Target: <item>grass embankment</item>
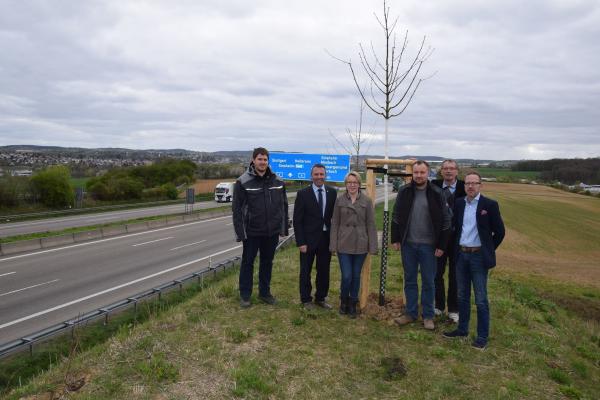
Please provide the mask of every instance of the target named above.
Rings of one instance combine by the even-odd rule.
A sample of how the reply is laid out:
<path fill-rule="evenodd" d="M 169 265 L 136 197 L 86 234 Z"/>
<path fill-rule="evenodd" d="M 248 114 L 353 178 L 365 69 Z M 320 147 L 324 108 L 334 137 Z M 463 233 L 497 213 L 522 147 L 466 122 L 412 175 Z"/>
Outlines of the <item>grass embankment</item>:
<path fill-rule="evenodd" d="M 251 309 L 241 310 L 238 305 L 237 276 L 231 275 L 184 303 L 142 324 L 125 326 L 110 340 L 55 366 L 6 398 L 13 399 L 35 395 L 42 396 L 51 391 L 64 393 L 66 382 L 81 379 L 84 385 L 68 397 L 73 399 L 200 398 L 394 398 L 537 399 L 560 398 L 598 398 L 600 394 L 600 329 L 598 319 L 587 319 L 573 312 L 573 304 L 556 302 L 543 295 L 548 292 L 587 301 L 591 304 L 600 304 L 599 268 L 579 268 L 597 257 L 598 245 L 588 246 L 593 237 L 600 237 L 600 209 L 589 199 L 561 192 L 520 185 L 486 185 L 483 190 L 499 200 L 508 229 L 506 240 L 499 255 L 499 264 L 490 277 L 489 292 L 492 321 L 490 344 L 485 352 L 472 349 L 466 341 L 443 339 L 440 333 L 447 328 L 440 320 L 436 332 L 426 332 L 418 324 L 400 329 L 387 321 L 377 321 L 366 316 L 353 320 L 325 311 L 307 312 L 299 307 L 297 290 L 298 262 L 297 251 L 292 248 L 277 255 L 274 269 L 272 290 L 280 301 L 275 307 L 255 303 Z M 389 297 L 402 295 L 398 253 L 390 257 L 387 288 Z M 339 273 L 335 257 L 332 262 L 331 300 L 338 297 Z M 373 261 L 372 292 L 377 288 L 379 259 Z M 546 248 L 557 244 L 555 235 L 573 249 Z M 536 269 L 534 258 L 557 268 Z M 578 254 L 577 262 L 561 264 L 562 259 Z M 588 274 L 585 287 L 579 284 L 583 271 Z M 565 277 L 559 271 L 561 266 L 571 270 Z M 532 195 L 540 201 L 531 202 Z"/>

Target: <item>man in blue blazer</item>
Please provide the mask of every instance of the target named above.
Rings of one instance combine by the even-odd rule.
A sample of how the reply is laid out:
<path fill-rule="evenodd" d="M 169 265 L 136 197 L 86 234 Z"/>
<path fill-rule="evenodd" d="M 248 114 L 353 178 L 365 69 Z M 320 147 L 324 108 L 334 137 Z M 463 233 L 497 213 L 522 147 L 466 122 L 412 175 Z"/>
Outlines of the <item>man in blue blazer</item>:
<path fill-rule="evenodd" d="M 444 337 L 452 338 L 468 336 L 471 306 L 470 305 L 471 283 L 475 294 L 475 302 L 477 310 L 477 338 L 472 342 L 472 346 L 478 349 L 486 349 L 489 335 L 490 316 L 487 289 L 488 270 L 496 265 L 495 251 L 504 238 L 505 230 L 497 202 L 480 194 L 481 184 L 481 175 L 475 171 L 468 171 L 465 176 L 466 197 L 455 200 L 454 209 L 454 225 L 456 229 L 455 251 L 458 256 L 456 266 L 457 272 L 459 317 L 458 328 L 452 331 L 443 333 Z"/>
<path fill-rule="evenodd" d="M 337 195 L 337 191 L 332 187 L 325 185 L 326 169 L 323 164 L 315 164 L 311 170 L 312 185 L 302 189 L 297 192 L 294 208 L 293 220 L 296 242 L 300 252 L 300 265 L 299 288 L 301 301 L 305 308 L 315 307 L 312 303 L 312 295 L 311 272 L 313 263 L 316 257 L 315 304 L 326 309 L 333 308 L 325 301 L 329 291 L 331 251 L 329 251 L 331 220 Z"/>

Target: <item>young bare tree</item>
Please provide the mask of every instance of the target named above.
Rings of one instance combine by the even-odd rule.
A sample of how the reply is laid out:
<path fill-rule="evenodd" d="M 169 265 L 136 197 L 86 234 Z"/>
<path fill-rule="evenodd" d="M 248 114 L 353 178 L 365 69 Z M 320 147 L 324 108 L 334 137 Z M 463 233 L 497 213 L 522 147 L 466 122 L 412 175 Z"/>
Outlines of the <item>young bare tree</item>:
<path fill-rule="evenodd" d="M 395 32 L 398 21 L 398 16 L 392 21 L 390 17 L 390 9 L 385 0 L 383 0 L 383 14 L 381 18 L 374 13 L 375 17 L 385 35 L 385 45 L 383 54 L 379 56 L 372 42 L 367 50 L 360 42 L 358 55 L 360 67 L 358 72 L 356 66 L 351 59 L 345 60 L 332 56 L 347 65 L 351 73 L 357 89 L 364 103 L 370 110 L 384 118 L 385 124 L 385 159 L 388 160 L 388 136 L 389 120 L 402 114 L 411 102 L 421 83 L 430 77 L 421 77 L 422 66 L 428 59 L 434 50 L 426 45 L 426 36 L 422 38 L 416 52 L 413 56 L 408 56 L 408 30 L 404 35 L 401 46 L 398 46 L 397 36 Z M 387 266 L 387 251 L 389 212 L 387 163 L 384 167 L 384 221 L 382 242 L 381 273 L 379 304 L 383 306 L 385 289 L 385 277 Z M 369 84 L 367 90 L 360 87 L 358 73 L 361 69 Z"/>
<path fill-rule="evenodd" d="M 355 165 L 354 170 L 358 171 L 360 164 L 360 156 L 366 153 L 370 147 L 371 142 L 373 138 L 373 132 L 363 132 L 363 123 L 364 103 L 361 99 L 359 119 L 356 122 L 355 129 L 346 128 L 346 135 L 349 144 L 346 144 L 331 132 L 331 129 L 329 132 L 330 135 L 341 148 L 352 157 L 355 157 Z M 365 145 L 368 145 L 366 152 L 363 150 Z"/>

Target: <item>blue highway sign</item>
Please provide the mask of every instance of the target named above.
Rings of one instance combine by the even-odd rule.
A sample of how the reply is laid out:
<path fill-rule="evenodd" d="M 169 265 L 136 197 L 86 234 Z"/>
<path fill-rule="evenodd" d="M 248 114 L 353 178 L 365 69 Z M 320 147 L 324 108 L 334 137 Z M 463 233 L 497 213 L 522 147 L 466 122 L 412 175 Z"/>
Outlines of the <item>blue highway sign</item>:
<path fill-rule="evenodd" d="M 271 170 L 283 179 L 290 180 L 310 180 L 311 176 L 310 172 L 313 165 L 318 163 L 323 164 L 326 168 L 326 180 L 332 182 L 343 182 L 346 175 L 350 170 L 350 155 L 344 155 L 314 154 L 292 153 L 274 153 L 270 153 L 269 162 Z"/>

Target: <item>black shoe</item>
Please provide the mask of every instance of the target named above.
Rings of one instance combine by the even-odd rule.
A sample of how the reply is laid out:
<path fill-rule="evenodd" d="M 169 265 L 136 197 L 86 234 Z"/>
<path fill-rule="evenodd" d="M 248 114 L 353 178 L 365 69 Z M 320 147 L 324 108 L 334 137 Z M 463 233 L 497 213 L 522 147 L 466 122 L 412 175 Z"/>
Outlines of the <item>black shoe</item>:
<path fill-rule="evenodd" d="M 243 308 L 247 308 L 251 307 L 251 303 L 249 299 L 248 300 L 244 299 L 240 299 L 240 307 Z"/>
<path fill-rule="evenodd" d="M 472 347 L 479 350 L 485 350 L 487 346 L 487 341 L 483 339 L 479 338 L 478 338 L 473 341 L 472 343 Z"/>
<path fill-rule="evenodd" d="M 357 317 L 357 306 L 358 300 L 356 300 L 350 299 L 348 303 L 349 304 L 348 309 L 348 316 L 352 319 L 358 318 Z"/>
<path fill-rule="evenodd" d="M 268 296 L 259 296 L 258 298 L 263 302 L 270 305 L 274 305 L 277 303 L 276 298 L 271 295 L 266 295 Z"/>
<path fill-rule="evenodd" d="M 446 338 L 451 338 L 464 337 L 468 336 L 468 334 L 460 332 L 458 329 L 456 329 L 452 331 L 443 332 L 442 336 Z"/>
<path fill-rule="evenodd" d="M 332 308 L 332 306 L 325 301 L 324 300 L 322 301 L 315 301 L 315 305 L 317 305 L 317 306 L 327 310 L 331 310 Z"/>
<path fill-rule="evenodd" d="M 339 313 L 342 315 L 344 315 L 348 313 L 348 303 L 349 299 L 347 298 L 340 298 L 340 302 Z"/>

